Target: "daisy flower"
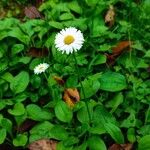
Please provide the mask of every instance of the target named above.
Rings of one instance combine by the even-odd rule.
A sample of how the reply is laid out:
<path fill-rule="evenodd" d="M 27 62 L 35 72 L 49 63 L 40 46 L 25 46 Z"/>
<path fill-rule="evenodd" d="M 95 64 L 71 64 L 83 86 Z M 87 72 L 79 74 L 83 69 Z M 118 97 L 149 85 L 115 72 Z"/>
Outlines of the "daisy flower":
<path fill-rule="evenodd" d="M 66 54 L 73 53 L 73 51 L 77 51 L 81 49 L 82 45 L 83 45 L 84 39 L 83 35 L 80 30 L 77 30 L 77 29 L 73 27 L 70 27 L 68 28 L 63 29 L 56 35 L 55 40 L 55 45 L 57 49 L 63 53 L 66 52 Z"/>
<path fill-rule="evenodd" d="M 34 68 L 34 74 L 41 74 L 42 72 L 46 72 L 45 71 L 49 66 L 50 65 L 46 63 L 42 63 L 38 65 Z"/>

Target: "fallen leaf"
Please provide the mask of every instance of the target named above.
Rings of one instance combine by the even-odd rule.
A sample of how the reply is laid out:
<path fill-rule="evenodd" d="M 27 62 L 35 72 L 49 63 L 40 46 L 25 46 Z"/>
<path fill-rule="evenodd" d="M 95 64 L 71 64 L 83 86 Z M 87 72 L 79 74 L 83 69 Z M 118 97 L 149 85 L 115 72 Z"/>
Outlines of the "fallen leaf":
<path fill-rule="evenodd" d="M 78 102 L 80 99 L 80 98 L 78 90 L 76 88 L 72 89 L 73 88 L 69 88 L 65 90 L 63 98 L 66 103 L 71 107 L 73 107 L 77 101 Z"/>
<path fill-rule="evenodd" d="M 150 65 L 147 69 L 147 72 L 150 73 Z"/>
<path fill-rule="evenodd" d="M 43 0 L 36 0 L 36 5 L 39 5 L 43 3 L 45 1 Z"/>
<path fill-rule="evenodd" d="M 113 55 L 119 56 L 117 55 L 119 55 L 125 50 L 129 50 L 131 46 L 131 41 L 123 41 L 119 42 L 115 47 L 112 47 L 112 51 Z"/>
<path fill-rule="evenodd" d="M 123 41 L 119 42 L 115 47 L 112 47 L 112 54 L 105 54 L 107 57 L 107 64 L 109 65 L 113 65 L 115 62 L 116 58 L 120 55 L 125 51 L 130 50 L 130 49 L 132 42 L 130 41 Z"/>
<path fill-rule="evenodd" d="M 109 150 L 132 150 L 133 144 L 129 143 L 125 144 L 114 144 L 107 149 Z"/>
<path fill-rule="evenodd" d="M 54 75 L 54 80 L 59 84 L 63 86 L 65 82 L 61 77 L 55 76 Z"/>
<path fill-rule="evenodd" d="M 17 129 L 18 132 L 22 133 L 30 130 L 37 122 L 33 120 L 28 119 L 24 121 Z"/>
<path fill-rule="evenodd" d="M 41 48 L 31 47 L 27 53 L 28 56 L 37 57 L 44 57 L 48 56 L 48 49 L 46 48 Z"/>
<path fill-rule="evenodd" d="M 112 27 L 113 23 L 114 25 L 115 19 L 115 13 L 114 8 L 111 4 L 109 8 L 109 9 L 106 14 L 105 17 L 105 23 L 108 24 L 109 27 Z"/>
<path fill-rule="evenodd" d="M 105 54 L 107 58 L 106 64 L 111 65 L 109 66 L 114 65 L 115 61 L 115 59 L 116 59 L 114 55 L 110 54 Z"/>
<path fill-rule="evenodd" d="M 41 18 L 41 16 L 39 12 L 35 6 L 28 6 L 30 7 L 25 7 L 24 12 L 27 17 L 31 19 L 40 18 Z"/>
<path fill-rule="evenodd" d="M 36 141 L 30 144 L 29 144 L 28 148 L 30 149 L 28 150 L 56 150 L 56 147 L 57 141 L 53 140 L 43 139 Z"/>

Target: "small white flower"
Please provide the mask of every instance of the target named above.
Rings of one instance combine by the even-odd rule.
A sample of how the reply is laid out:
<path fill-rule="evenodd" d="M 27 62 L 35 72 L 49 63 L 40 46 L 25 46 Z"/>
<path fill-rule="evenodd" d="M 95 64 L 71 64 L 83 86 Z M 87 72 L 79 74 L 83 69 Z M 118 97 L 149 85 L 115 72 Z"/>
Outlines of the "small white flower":
<path fill-rule="evenodd" d="M 45 71 L 49 66 L 49 64 L 45 63 L 44 63 L 37 65 L 34 69 L 34 74 L 41 74 L 42 72 L 46 72 Z"/>
<path fill-rule="evenodd" d="M 80 30 L 77 30 L 77 29 L 73 27 L 68 27 L 70 28 L 66 28 L 60 31 L 61 32 L 57 34 L 55 38 L 55 45 L 57 49 L 63 53 L 66 52 L 66 54 L 73 53 L 73 51 L 77 51 L 80 50 L 84 42 L 84 38 L 83 35 Z"/>

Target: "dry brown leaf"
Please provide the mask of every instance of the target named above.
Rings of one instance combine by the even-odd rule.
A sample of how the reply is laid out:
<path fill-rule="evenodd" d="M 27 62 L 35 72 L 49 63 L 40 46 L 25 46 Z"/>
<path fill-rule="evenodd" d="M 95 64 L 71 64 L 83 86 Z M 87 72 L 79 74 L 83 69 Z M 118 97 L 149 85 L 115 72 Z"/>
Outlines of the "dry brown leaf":
<path fill-rule="evenodd" d="M 54 75 L 54 80 L 59 84 L 63 86 L 65 82 L 61 77 L 55 76 Z"/>
<path fill-rule="evenodd" d="M 43 139 L 36 141 L 30 144 L 29 144 L 28 148 L 30 149 L 28 150 L 56 150 L 56 147 L 57 141 L 53 140 Z"/>
<path fill-rule="evenodd" d="M 46 48 L 41 48 L 31 47 L 27 53 L 28 56 L 37 57 L 44 57 L 48 56 L 48 49 Z"/>
<path fill-rule="evenodd" d="M 119 42 L 116 46 L 112 48 L 112 53 L 117 56 L 118 55 L 119 55 L 125 50 L 129 50 L 131 45 L 131 41 L 123 41 Z"/>
<path fill-rule="evenodd" d="M 25 7 L 24 12 L 27 17 L 31 19 L 40 18 L 41 18 L 41 16 L 39 12 L 35 6 L 28 6 L 30 7 Z"/>
<path fill-rule="evenodd" d="M 26 131 L 29 131 L 37 122 L 33 120 L 29 119 L 28 119 L 24 121 L 17 129 L 18 132 L 22 133 Z"/>
<path fill-rule="evenodd" d="M 42 4 L 44 1 L 45 0 L 36 0 L 36 5 L 38 5 L 38 6 Z"/>
<path fill-rule="evenodd" d="M 109 150 L 132 150 L 133 144 L 129 143 L 125 144 L 114 144 L 107 149 Z"/>
<path fill-rule="evenodd" d="M 111 66 L 112 64 L 113 66 L 115 62 L 115 58 L 116 59 L 114 55 L 110 54 L 105 54 L 107 58 L 107 62 L 106 63 Z"/>
<path fill-rule="evenodd" d="M 65 90 L 63 98 L 66 103 L 71 107 L 73 107 L 77 101 L 78 102 L 80 99 L 80 98 L 78 90 L 76 88 L 72 89 L 73 88 L 69 88 Z"/>
<path fill-rule="evenodd" d="M 120 54 L 126 50 L 130 50 L 130 49 L 132 42 L 130 41 L 123 41 L 119 42 L 115 47 L 112 47 L 112 54 L 106 54 L 107 58 L 107 64 L 109 65 L 113 65 L 114 64 L 116 59 Z"/>
<path fill-rule="evenodd" d="M 150 65 L 147 69 L 147 72 L 150 73 Z"/>
<path fill-rule="evenodd" d="M 105 23 L 108 24 L 109 27 L 112 27 L 113 23 L 114 25 L 115 19 L 115 13 L 114 8 L 111 4 L 109 8 L 109 9 L 106 14 L 105 17 Z"/>

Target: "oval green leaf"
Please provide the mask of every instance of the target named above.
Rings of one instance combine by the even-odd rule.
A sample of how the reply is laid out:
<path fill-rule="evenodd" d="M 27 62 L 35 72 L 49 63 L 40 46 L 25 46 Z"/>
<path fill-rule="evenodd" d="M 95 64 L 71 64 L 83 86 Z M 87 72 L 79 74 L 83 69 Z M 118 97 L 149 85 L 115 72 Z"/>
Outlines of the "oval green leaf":
<path fill-rule="evenodd" d="M 72 118 L 73 114 L 71 110 L 66 104 L 65 102 L 61 101 L 60 101 L 56 104 L 55 108 L 55 112 L 56 116 L 60 121 L 65 122 L 70 122 Z"/>

